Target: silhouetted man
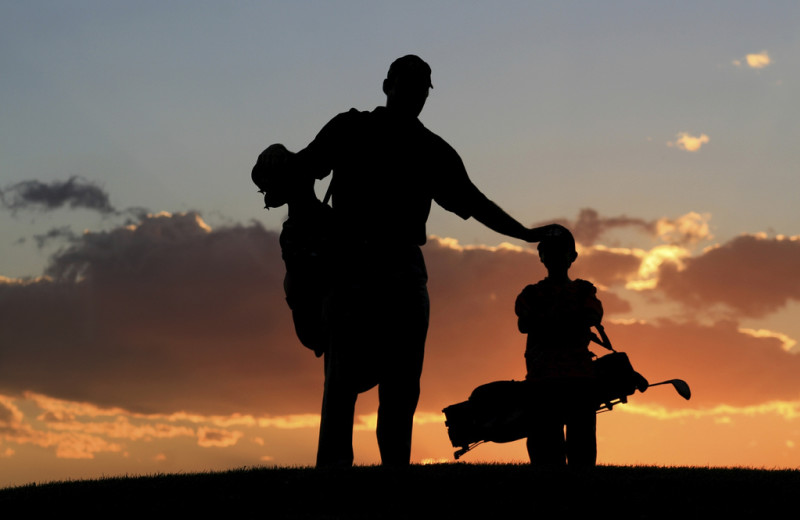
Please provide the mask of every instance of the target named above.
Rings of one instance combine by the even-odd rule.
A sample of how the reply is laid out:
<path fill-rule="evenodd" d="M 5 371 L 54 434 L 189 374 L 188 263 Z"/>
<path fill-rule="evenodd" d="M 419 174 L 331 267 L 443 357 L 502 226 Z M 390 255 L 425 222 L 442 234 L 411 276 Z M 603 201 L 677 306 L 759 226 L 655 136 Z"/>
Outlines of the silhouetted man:
<path fill-rule="evenodd" d="M 353 461 L 352 436 L 356 395 L 377 385 L 379 392 L 377 435 L 382 461 L 386 465 L 405 465 L 409 464 L 413 418 L 420 392 L 420 380 L 429 314 L 427 274 L 420 246 L 426 242 L 426 224 L 432 201 L 465 219 L 472 217 L 501 234 L 532 242 L 564 229 L 556 225 L 527 229 L 483 195 L 471 182 L 459 156 L 444 140 L 425 128 L 418 119 L 431 87 L 431 68 L 419 57 L 410 55 L 394 60 L 382 85 L 387 105 L 366 113 L 352 109 L 333 118 L 309 145 L 295 156 L 296 174 L 323 178 L 333 171 L 332 192 L 334 223 L 334 282 L 326 313 L 332 342 L 325 353 L 325 383 L 317 460 L 317 466 L 351 466 Z"/>

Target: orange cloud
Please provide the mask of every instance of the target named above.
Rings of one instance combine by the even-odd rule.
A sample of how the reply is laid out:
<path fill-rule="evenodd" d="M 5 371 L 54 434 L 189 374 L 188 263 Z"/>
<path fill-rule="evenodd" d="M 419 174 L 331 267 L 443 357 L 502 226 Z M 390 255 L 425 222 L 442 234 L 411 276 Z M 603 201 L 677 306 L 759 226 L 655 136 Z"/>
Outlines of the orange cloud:
<path fill-rule="evenodd" d="M 92 459 L 97 452 L 120 452 L 122 448 L 119 444 L 108 441 L 100 436 L 81 432 L 55 432 L 48 430 L 37 429 L 25 419 L 24 415 L 11 398 L 0 394 L 0 437 L 4 441 L 22 445 L 29 444 L 45 448 L 55 447 L 56 457 L 66 459 Z M 11 450 L 7 455 L 12 456 L 15 452 Z"/>
<path fill-rule="evenodd" d="M 690 212 L 676 219 L 660 218 L 656 223 L 656 233 L 661 240 L 673 244 L 692 244 L 713 238 L 709 228 L 710 213 L 704 213 Z"/>
<path fill-rule="evenodd" d="M 255 224 L 209 230 L 195 214 L 175 215 L 161 214 L 136 225 L 100 233 L 86 233 L 77 244 L 55 256 L 48 271 L 53 279 L 24 284 L 0 283 L 0 325 L 7 341 L 0 376 L 4 392 L 34 391 L 28 397 L 38 409 L 37 418 L 12 424 L 13 434 L 5 442 L 34 442 L 44 446 L 65 445 L 62 453 L 89 454 L 94 450 L 119 450 L 126 443 L 172 438 L 198 439 L 198 444 L 234 446 L 238 432 L 250 429 L 313 431 L 317 428 L 323 377 L 321 361 L 302 348 L 295 339 L 282 288 L 283 267 L 276 235 Z M 613 290 L 633 281 L 657 280 L 653 292 L 691 308 L 722 302 L 746 316 L 774 310 L 790 299 L 796 299 L 796 239 L 745 236 L 694 256 L 677 244 L 662 244 L 649 250 L 583 246 L 573 274 L 597 283 L 615 346 L 630 352 L 648 378 L 684 377 L 699 388 L 692 405 L 753 404 L 793 398 L 787 394 L 794 358 L 783 350 L 781 337 L 743 333 L 735 321 L 709 325 L 675 322 L 611 322 L 614 312 L 631 312 L 631 305 Z M 463 246 L 453 240 L 433 238 L 424 248 L 429 271 L 432 312 L 420 409 L 437 417 L 443 407 L 465 399 L 476 386 L 492 380 L 524 377 L 524 336 L 518 332 L 512 304 L 522 287 L 545 276 L 534 248 Z M 613 225 L 633 225 L 653 236 L 689 243 L 708 237 L 707 218 L 689 213 L 677 219 L 648 221 L 618 219 Z M 683 408 L 666 392 L 649 392 L 643 400 Z M 67 443 L 67 435 L 90 435 L 107 443 Z M 738 375 L 754 368 L 758 367 L 744 392 Z M 0 413 L 8 422 L 18 415 L 6 405 Z M 751 265 L 764 265 L 754 285 Z M 751 280 L 737 287 L 733 298 L 730 280 Z M 613 224 L 596 215 L 583 220 Z M 586 230 L 587 237 L 602 235 Z"/>
<path fill-rule="evenodd" d="M 179 445 L 194 459 L 212 445 L 253 461 L 312 461 L 323 381 L 321 361 L 301 347 L 294 336 L 282 289 L 283 268 L 276 234 L 254 224 L 210 230 L 196 214 L 158 214 L 133 225 L 99 233 L 87 232 L 71 247 L 54 256 L 48 270 L 50 277 L 24 283 L 0 280 L 0 324 L 5 340 L 0 373 L 0 390 L 18 398 L 0 397 L 0 449 L 12 462 L 21 456 L 17 446 L 40 446 L 63 458 L 88 459 L 103 453 L 151 461 L 159 454 L 166 454 L 160 465 L 178 464 L 182 454 L 164 448 Z M 631 298 L 662 298 L 695 315 L 717 305 L 729 308 L 728 316 L 759 316 L 797 299 L 797 238 L 746 235 L 697 253 L 689 247 L 710 237 L 707 216 L 693 213 L 672 219 L 605 218 L 587 209 L 582 214 L 580 253 L 572 274 L 595 282 L 605 307 L 607 328 L 616 348 L 628 352 L 635 365 L 651 381 L 680 377 L 690 382 L 695 395 L 688 404 L 666 388 L 654 388 L 632 400 L 630 413 L 620 414 L 643 425 L 704 421 L 721 427 L 753 417 L 793 417 L 799 359 L 785 350 L 790 339 L 780 332 L 745 328 L 734 319 L 705 324 L 695 320 L 646 321 L 634 314 L 623 287 L 637 280 L 652 288 Z M 461 246 L 456 240 L 432 238 L 424 248 L 429 271 L 432 314 L 416 429 L 430 434 L 415 456 L 435 460 L 449 451 L 440 409 L 467 398 L 476 386 L 494 380 L 524 377 L 525 336 L 518 332 L 512 303 L 522 288 L 546 275 L 534 248 L 513 246 Z M 595 242 L 617 229 L 638 230 L 657 242 L 651 249 L 607 247 Z M 356 438 L 374 440 L 376 397 L 373 392 L 360 397 Z M 626 452 L 622 446 L 613 456 L 619 462 Z M 245 436 L 261 441 L 238 442 Z"/>
<path fill-rule="evenodd" d="M 747 54 L 745 58 L 747 64 L 752 68 L 760 69 L 765 67 L 771 64 L 771 59 L 766 50 L 759 53 L 755 53 Z"/>
<path fill-rule="evenodd" d="M 751 68 L 758 69 L 764 68 L 770 65 L 772 61 L 767 51 L 765 50 L 758 53 L 750 53 L 745 56 L 744 60 L 740 59 L 733 60 L 733 64 L 738 67 L 744 63 Z"/>
<path fill-rule="evenodd" d="M 673 147 L 673 146 L 685 151 L 694 152 L 699 151 L 702 146 L 710 141 L 709 135 L 703 134 L 699 136 L 694 136 L 686 132 L 679 132 L 676 136 L 676 140 L 667 143 L 668 146 Z"/>
<path fill-rule="evenodd" d="M 196 439 L 196 445 L 204 448 L 211 447 L 225 448 L 235 446 L 244 435 L 243 431 L 227 429 L 234 424 L 263 431 L 304 428 L 316 431 L 319 423 L 319 415 L 311 416 L 301 422 L 295 417 L 265 417 L 259 418 L 237 414 L 226 416 L 187 414 L 182 412 L 170 414 L 143 414 L 130 412 L 118 407 L 104 408 L 87 403 L 74 402 L 29 392 L 17 399 L 0 394 L 0 442 L 15 444 L 28 444 L 45 448 L 54 448 L 56 457 L 74 459 L 92 459 L 97 452 L 119 453 L 127 457 L 127 446 L 133 443 L 151 443 L 164 439 Z M 28 410 L 36 410 L 32 416 L 26 417 L 19 402 Z M 265 444 L 264 438 L 257 436 L 253 441 L 261 445 Z M 14 455 L 14 449 L 7 448 L 8 456 Z"/>

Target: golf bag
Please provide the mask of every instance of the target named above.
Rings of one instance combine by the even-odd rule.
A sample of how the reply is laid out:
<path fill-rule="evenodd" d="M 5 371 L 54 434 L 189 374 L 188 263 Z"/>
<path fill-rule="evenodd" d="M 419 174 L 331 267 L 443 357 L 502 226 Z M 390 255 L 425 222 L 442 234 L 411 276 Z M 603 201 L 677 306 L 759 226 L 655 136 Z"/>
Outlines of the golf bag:
<path fill-rule="evenodd" d="M 536 380 L 512 381 L 493 382 L 477 387 L 466 401 L 449 406 L 443 410 L 451 444 L 460 449 L 454 453 L 456 459 L 482 442 L 506 443 L 528 437 L 528 433 L 535 420 L 537 405 L 541 396 L 547 393 L 544 389 L 545 382 Z M 627 402 L 627 398 L 637 390 L 644 392 L 649 386 L 647 380 L 634 370 L 626 354 L 615 351 L 593 361 L 595 380 L 595 406 L 598 412 L 611 410 L 615 404 Z"/>
<path fill-rule="evenodd" d="M 251 173 L 251 178 L 263 195 L 266 209 L 289 204 L 291 216 L 285 221 L 279 239 L 282 255 L 286 268 L 284 287 L 287 302 L 291 310 L 296 333 L 301 343 L 320 357 L 328 346 L 328 332 L 323 315 L 323 308 L 330 291 L 331 281 L 330 262 L 330 251 L 333 217 L 333 209 L 328 204 L 331 194 L 331 183 L 323 201 L 318 201 L 311 191 L 306 199 L 316 202 L 296 207 L 290 202 L 300 188 L 290 180 L 294 173 L 291 166 L 295 154 L 279 144 L 272 144 L 261 154 Z M 313 191 L 313 183 L 307 188 Z"/>
<path fill-rule="evenodd" d="M 285 221 L 279 239 L 282 255 L 286 268 L 286 274 L 284 278 L 284 289 L 287 303 L 290 307 L 297 337 L 304 346 L 314 351 L 316 356 L 320 357 L 326 349 L 329 341 L 329 333 L 324 318 L 324 307 L 331 290 L 331 277 L 329 243 L 332 208 L 321 201 L 311 214 L 304 219 L 290 218 Z"/>

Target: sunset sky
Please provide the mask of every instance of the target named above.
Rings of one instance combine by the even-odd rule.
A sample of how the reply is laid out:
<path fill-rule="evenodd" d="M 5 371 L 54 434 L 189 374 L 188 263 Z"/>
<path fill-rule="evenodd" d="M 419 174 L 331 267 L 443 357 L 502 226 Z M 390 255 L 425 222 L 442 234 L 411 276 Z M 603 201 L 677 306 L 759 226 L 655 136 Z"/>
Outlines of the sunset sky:
<path fill-rule="evenodd" d="M 687 403 L 667 387 L 654 388 L 598 419 L 598 463 L 800 468 L 800 146 L 800 4 L 794 1 L 606 2 L 235 2 L 30 1 L 0 4 L 0 487 L 58 479 L 314 463 L 323 380 L 322 363 L 296 341 L 282 290 L 283 267 L 277 237 L 286 209 L 266 211 L 248 176 L 258 153 L 273 142 L 298 151 L 336 114 L 353 107 L 368 111 L 385 102 L 380 86 L 393 59 L 415 53 L 431 64 L 433 88 L 420 120 L 458 150 L 476 186 L 525 225 L 560 222 L 574 230 L 580 254 L 572 273 L 598 285 L 610 339 L 650 381 L 682 377 L 690 383 L 694 396 Z M 441 409 L 466 398 L 475 387 L 492 380 L 524 378 L 524 337 L 516 329 L 513 300 L 523 287 L 545 276 L 534 249 L 435 207 L 428 223 L 427 257 L 432 314 L 412 456 L 416 463 L 453 460 Z M 355 451 L 358 465 L 379 462 L 374 430 L 377 399 L 374 390 L 359 398 Z M 527 461 L 524 442 L 481 446 L 462 461 Z"/>

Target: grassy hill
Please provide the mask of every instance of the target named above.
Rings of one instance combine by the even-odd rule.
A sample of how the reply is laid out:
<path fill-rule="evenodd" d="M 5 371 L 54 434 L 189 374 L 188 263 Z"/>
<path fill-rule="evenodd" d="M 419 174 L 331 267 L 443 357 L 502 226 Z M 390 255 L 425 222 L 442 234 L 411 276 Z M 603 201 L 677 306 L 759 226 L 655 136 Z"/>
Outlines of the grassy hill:
<path fill-rule="evenodd" d="M 24 511 L 28 515 L 78 513 L 89 518 L 137 514 L 218 516 L 248 518 L 336 519 L 341 518 L 474 518 L 549 517 L 565 513 L 595 515 L 605 513 L 621 518 L 741 518 L 777 514 L 785 508 L 796 514 L 800 492 L 800 470 L 629 467 L 603 466 L 588 471 L 546 470 L 523 465 L 483 465 L 458 463 L 393 469 L 378 467 L 360 467 L 344 470 L 319 470 L 307 468 L 253 468 L 214 473 L 117 478 L 32 485 L 0 490 L 0 512 Z"/>

